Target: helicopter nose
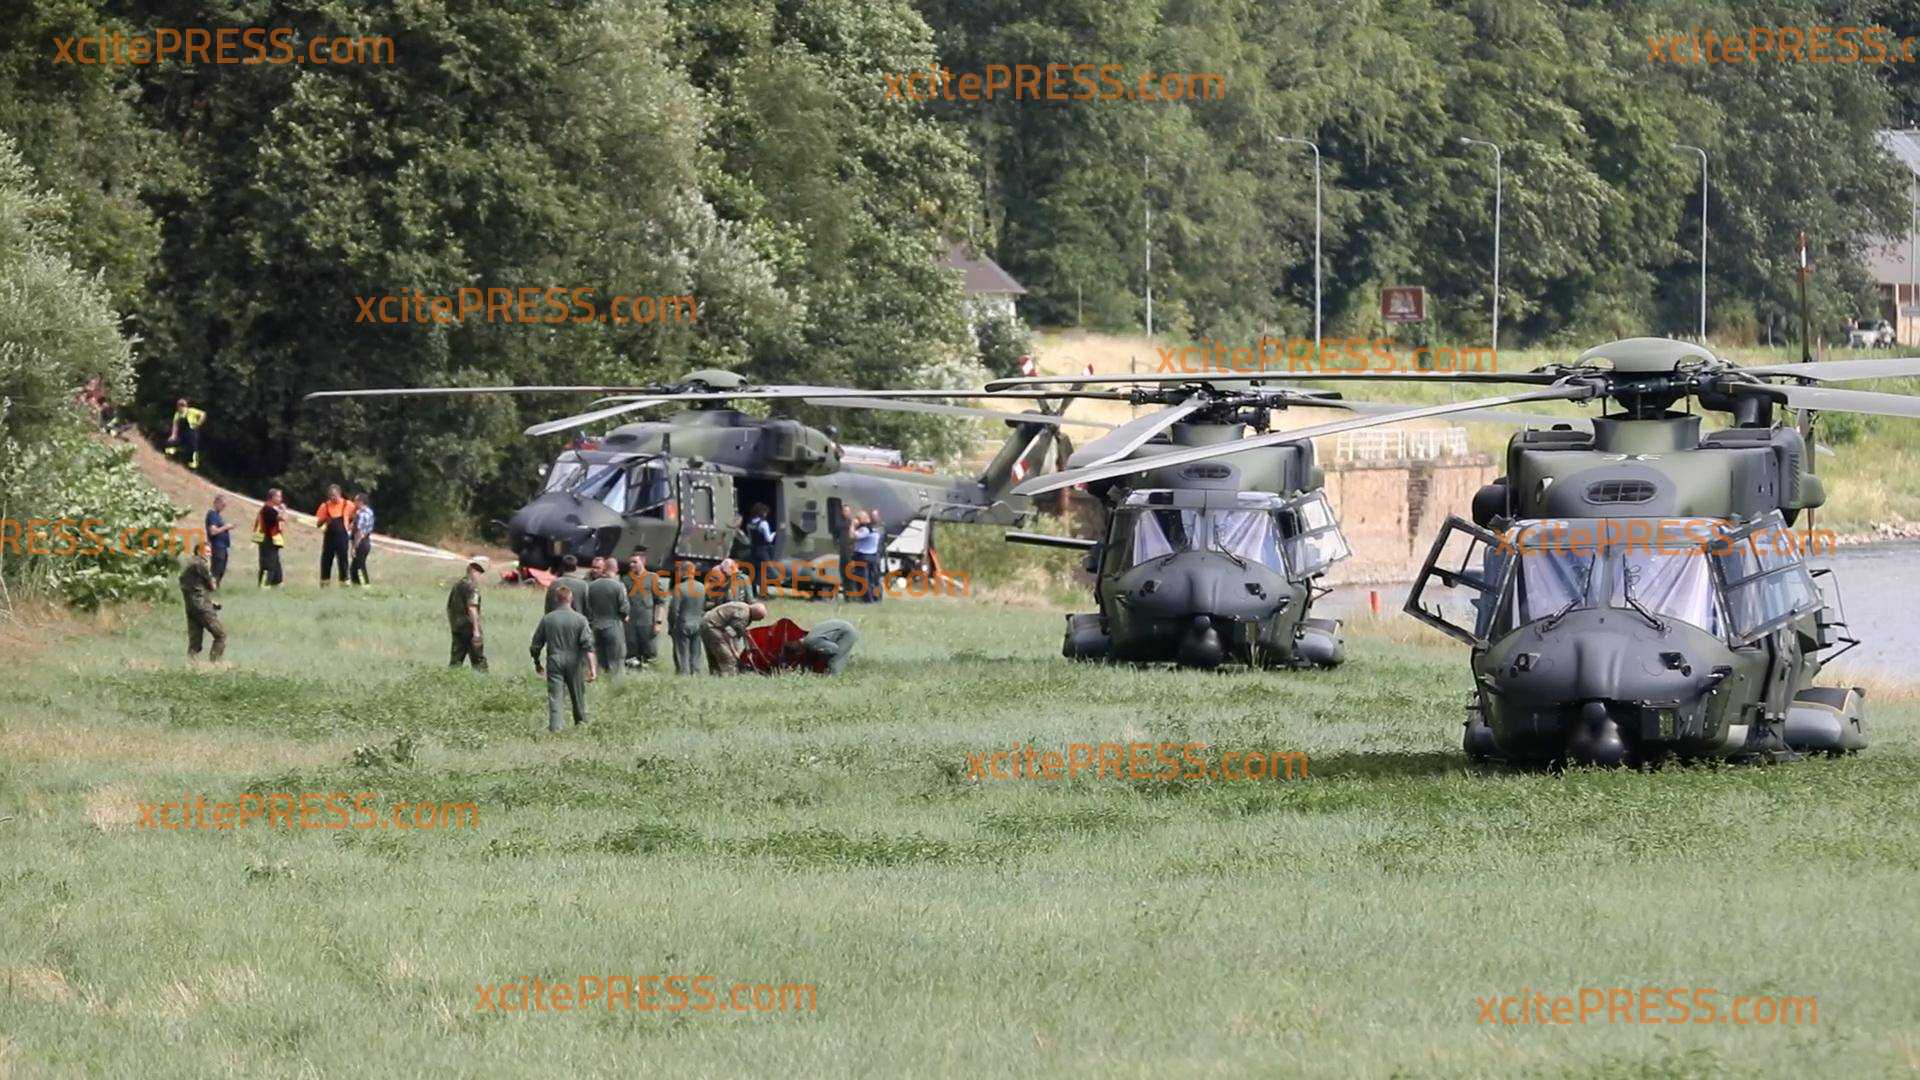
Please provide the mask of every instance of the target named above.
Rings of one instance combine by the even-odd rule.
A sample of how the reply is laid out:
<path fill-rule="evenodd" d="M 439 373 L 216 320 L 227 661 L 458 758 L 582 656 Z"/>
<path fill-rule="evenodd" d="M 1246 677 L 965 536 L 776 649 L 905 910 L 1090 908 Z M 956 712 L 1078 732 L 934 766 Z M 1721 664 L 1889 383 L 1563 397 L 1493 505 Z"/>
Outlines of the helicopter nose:
<path fill-rule="evenodd" d="M 620 515 L 597 501 L 576 498 L 562 491 L 540 496 L 517 511 L 507 522 L 509 541 L 525 565 L 543 566 L 568 553 L 587 558 L 611 552 L 618 541 L 623 523 Z"/>
<path fill-rule="evenodd" d="M 1183 554 L 1172 563 L 1153 568 L 1134 585 L 1128 602 L 1140 613 L 1160 620 L 1202 615 L 1225 617 L 1260 617 L 1269 613 L 1282 594 L 1277 582 L 1262 581 L 1223 558 L 1197 558 Z"/>

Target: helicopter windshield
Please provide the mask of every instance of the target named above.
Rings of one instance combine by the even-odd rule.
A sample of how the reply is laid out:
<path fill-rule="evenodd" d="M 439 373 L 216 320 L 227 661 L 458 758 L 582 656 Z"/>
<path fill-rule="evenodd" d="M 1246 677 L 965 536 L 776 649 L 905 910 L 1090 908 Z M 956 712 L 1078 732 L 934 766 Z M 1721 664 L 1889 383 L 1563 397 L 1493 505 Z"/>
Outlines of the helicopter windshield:
<path fill-rule="evenodd" d="M 1272 512 L 1261 510 L 1192 509 L 1167 507 L 1131 510 L 1132 566 L 1183 551 L 1219 551 L 1249 563 L 1257 563 L 1280 572 L 1286 570 L 1279 549 L 1279 535 Z"/>
<path fill-rule="evenodd" d="M 1687 623 L 1713 635 L 1739 641 L 1818 605 L 1818 593 L 1799 558 L 1782 554 L 1748 534 L 1764 538 L 1785 531 L 1776 514 L 1739 534 L 1729 534 L 1724 523 L 1707 519 L 1530 522 L 1507 534 L 1509 547 L 1489 554 L 1489 565 L 1497 557 L 1515 562 L 1514 586 L 1506 612 L 1511 627 L 1579 608 L 1603 606 L 1636 610 L 1648 616 Z"/>
<path fill-rule="evenodd" d="M 554 464 L 548 473 L 542 490 L 546 492 L 564 490 L 584 473 L 585 466 L 577 460 L 562 458 Z"/>

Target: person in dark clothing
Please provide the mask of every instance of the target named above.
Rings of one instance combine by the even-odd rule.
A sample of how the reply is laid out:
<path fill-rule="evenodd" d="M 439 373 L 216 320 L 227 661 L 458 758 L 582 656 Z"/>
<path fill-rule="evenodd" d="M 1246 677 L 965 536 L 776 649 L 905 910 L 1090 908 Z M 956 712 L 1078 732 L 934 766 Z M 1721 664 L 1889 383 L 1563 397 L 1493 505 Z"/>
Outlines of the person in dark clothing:
<path fill-rule="evenodd" d="M 336 561 L 339 582 L 347 584 L 350 559 L 350 532 L 352 513 L 352 503 L 345 499 L 338 484 L 331 484 L 327 490 L 328 497 L 315 511 L 316 524 L 323 530 L 323 543 L 321 561 L 321 586 L 328 586 Z"/>
<path fill-rule="evenodd" d="M 205 517 L 205 532 L 210 553 L 210 571 L 217 586 L 222 581 L 228 565 L 231 543 L 231 531 L 235 527 L 225 522 L 224 512 L 227 502 L 225 494 L 216 494 L 211 508 Z"/>
<path fill-rule="evenodd" d="M 256 517 L 253 539 L 259 549 L 259 565 L 257 584 L 268 587 L 279 587 L 283 580 L 283 570 L 281 562 L 281 550 L 285 544 L 283 532 L 284 497 L 280 488 L 269 489 L 267 498 Z"/>
<path fill-rule="evenodd" d="M 375 516 L 365 493 L 358 493 L 354 496 L 350 530 L 350 539 L 352 546 L 351 581 L 357 585 L 370 585 L 370 576 L 367 567 L 375 525 Z"/>
<path fill-rule="evenodd" d="M 188 626 L 188 660 L 197 660 L 201 652 L 205 635 L 211 634 L 212 646 L 209 658 L 212 662 L 220 662 L 224 655 L 227 637 L 218 615 L 220 605 L 212 599 L 217 586 L 205 559 L 207 545 L 200 541 L 196 546 L 179 578 Z"/>
<path fill-rule="evenodd" d="M 777 534 L 771 521 L 771 510 L 765 503 L 756 503 L 750 509 L 745 528 L 749 543 L 748 562 L 751 568 L 758 595 L 765 595 L 773 579 L 773 571 L 777 542 Z"/>

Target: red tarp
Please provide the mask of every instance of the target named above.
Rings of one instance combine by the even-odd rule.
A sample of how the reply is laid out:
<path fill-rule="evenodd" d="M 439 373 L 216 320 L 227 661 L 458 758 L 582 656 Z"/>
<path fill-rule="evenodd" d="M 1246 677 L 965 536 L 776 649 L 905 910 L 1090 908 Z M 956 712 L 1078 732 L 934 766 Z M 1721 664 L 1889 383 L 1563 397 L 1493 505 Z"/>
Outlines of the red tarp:
<path fill-rule="evenodd" d="M 788 618 L 784 618 L 770 625 L 751 627 L 747 630 L 748 643 L 740 657 L 740 670 L 768 674 L 782 670 L 809 670 L 824 674 L 827 669 L 826 661 L 803 658 L 795 662 L 785 660 L 784 649 L 787 644 L 801 640 L 808 632 Z"/>

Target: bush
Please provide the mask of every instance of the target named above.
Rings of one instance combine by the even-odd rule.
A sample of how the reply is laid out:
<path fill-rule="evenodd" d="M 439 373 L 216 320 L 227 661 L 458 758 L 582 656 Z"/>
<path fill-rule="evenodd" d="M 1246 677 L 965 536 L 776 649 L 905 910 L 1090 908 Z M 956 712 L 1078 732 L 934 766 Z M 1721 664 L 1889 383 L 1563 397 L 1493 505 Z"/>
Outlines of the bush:
<path fill-rule="evenodd" d="M 1033 333 L 1016 315 L 990 314 L 975 325 L 975 334 L 979 344 L 980 363 L 995 377 L 1012 377 L 1020 374 L 1019 367 L 1021 358 L 1031 354 L 1033 349 Z"/>

